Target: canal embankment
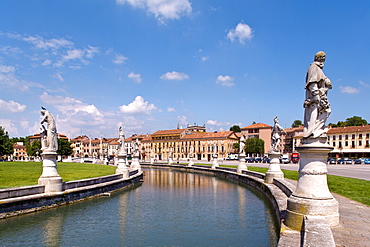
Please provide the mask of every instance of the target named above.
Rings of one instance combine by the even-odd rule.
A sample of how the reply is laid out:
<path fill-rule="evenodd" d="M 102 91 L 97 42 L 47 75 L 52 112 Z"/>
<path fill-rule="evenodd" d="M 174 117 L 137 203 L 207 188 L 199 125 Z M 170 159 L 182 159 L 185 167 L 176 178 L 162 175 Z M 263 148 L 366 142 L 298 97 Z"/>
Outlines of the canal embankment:
<path fill-rule="evenodd" d="M 72 203 L 94 197 L 98 196 L 107 195 L 112 192 L 128 187 L 141 182 L 143 178 L 143 172 L 135 170 L 130 172 L 129 178 L 123 178 L 122 174 L 117 174 L 87 179 L 65 182 L 63 184 L 63 191 L 59 192 L 45 193 L 44 185 L 27 186 L 18 188 L 0 189 L 0 219 L 50 208 Z"/>

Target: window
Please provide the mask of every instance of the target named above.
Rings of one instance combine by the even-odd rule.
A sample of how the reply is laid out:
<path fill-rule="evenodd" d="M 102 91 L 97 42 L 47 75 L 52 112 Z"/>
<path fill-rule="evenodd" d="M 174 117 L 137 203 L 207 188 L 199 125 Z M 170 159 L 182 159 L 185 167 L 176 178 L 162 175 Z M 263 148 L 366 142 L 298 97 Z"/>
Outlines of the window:
<path fill-rule="evenodd" d="M 352 146 L 350 147 L 355 148 L 355 141 L 352 141 Z"/>
<path fill-rule="evenodd" d="M 330 141 L 330 136 L 328 136 L 328 141 Z"/>
<path fill-rule="evenodd" d="M 340 149 L 344 147 L 342 147 L 342 142 L 339 142 L 339 147 Z"/>
<path fill-rule="evenodd" d="M 348 146 L 348 141 L 345 141 L 345 146 Z"/>
<path fill-rule="evenodd" d="M 355 134 L 352 134 L 352 139 L 355 139 Z"/>
<path fill-rule="evenodd" d="M 359 139 L 362 139 L 362 134 L 359 134 Z"/>
<path fill-rule="evenodd" d="M 336 135 L 333 135 L 333 140 L 336 140 Z"/>
<path fill-rule="evenodd" d="M 359 146 L 362 146 L 362 141 L 360 139 L 359 143 Z"/>
<path fill-rule="evenodd" d="M 348 133 L 346 136 L 345 134 L 345 139 L 348 140 L 349 136 L 348 138 Z"/>
<path fill-rule="evenodd" d="M 333 147 L 335 147 L 336 146 L 336 142 L 333 142 Z"/>
<path fill-rule="evenodd" d="M 369 140 L 370 135 L 368 132 L 366 135 L 367 140 L 368 138 Z"/>
<path fill-rule="evenodd" d="M 342 140 L 342 135 L 339 135 L 339 140 Z"/>

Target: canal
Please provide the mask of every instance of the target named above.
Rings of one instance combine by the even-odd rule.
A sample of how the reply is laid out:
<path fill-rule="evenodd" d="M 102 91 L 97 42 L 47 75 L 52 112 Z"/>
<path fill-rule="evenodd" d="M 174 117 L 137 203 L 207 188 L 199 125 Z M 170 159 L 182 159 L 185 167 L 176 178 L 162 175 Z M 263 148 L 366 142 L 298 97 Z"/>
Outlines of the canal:
<path fill-rule="evenodd" d="M 195 172 L 191 172 L 178 169 L 158 168 L 144 169 L 145 174 L 144 183 L 113 193 L 109 196 L 95 198 L 81 202 L 16 217 L 0 220 L 0 246 L 275 246 L 277 242 L 278 227 L 274 213 L 267 199 L 257 191 L 241 184 L 223 178 Z"/>

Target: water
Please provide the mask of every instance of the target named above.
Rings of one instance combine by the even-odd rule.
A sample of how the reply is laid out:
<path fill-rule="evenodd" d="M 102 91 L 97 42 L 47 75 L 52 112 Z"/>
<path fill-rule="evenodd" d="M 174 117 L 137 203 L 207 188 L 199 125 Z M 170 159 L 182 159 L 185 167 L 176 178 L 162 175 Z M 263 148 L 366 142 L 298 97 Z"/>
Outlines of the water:
<path fill-rule="evenodd" d="M 263 196 L 248 187 L 216 177 L 204 174 L 182 171 L 174 169 L 154 169 L 145 169 L 144 183 L 140 185 L 114 193 L 109 197 L 101 197 L 57 208 L 11 218 L 0 221 L 0 246 L 275 246 L 277 241 L 277 227 L 273 212 L 268 203 Z"/>

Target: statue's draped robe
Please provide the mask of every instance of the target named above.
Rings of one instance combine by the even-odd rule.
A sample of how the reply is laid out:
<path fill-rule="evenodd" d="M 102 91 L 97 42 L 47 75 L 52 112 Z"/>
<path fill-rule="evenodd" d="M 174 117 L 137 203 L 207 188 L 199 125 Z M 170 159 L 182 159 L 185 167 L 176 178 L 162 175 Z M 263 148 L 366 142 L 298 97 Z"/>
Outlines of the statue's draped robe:
<path fill-rule="evenodd" d="M 307 138 L 308 137 L 316 138 L 321 136 L 327 132 L 327 130 L 325 127 L 325 123 L 330 114 L 331 110 L 327 98 L 327 94 L 326 81 L 328 80 L 322 70 L 322 65 L 318 62 L 313 62 L 310 66 L 307 72 L 306 77 L 306 98 L 304 106 L 305 107 L 304 120 L 304 130 L 303 137 Z"/>

